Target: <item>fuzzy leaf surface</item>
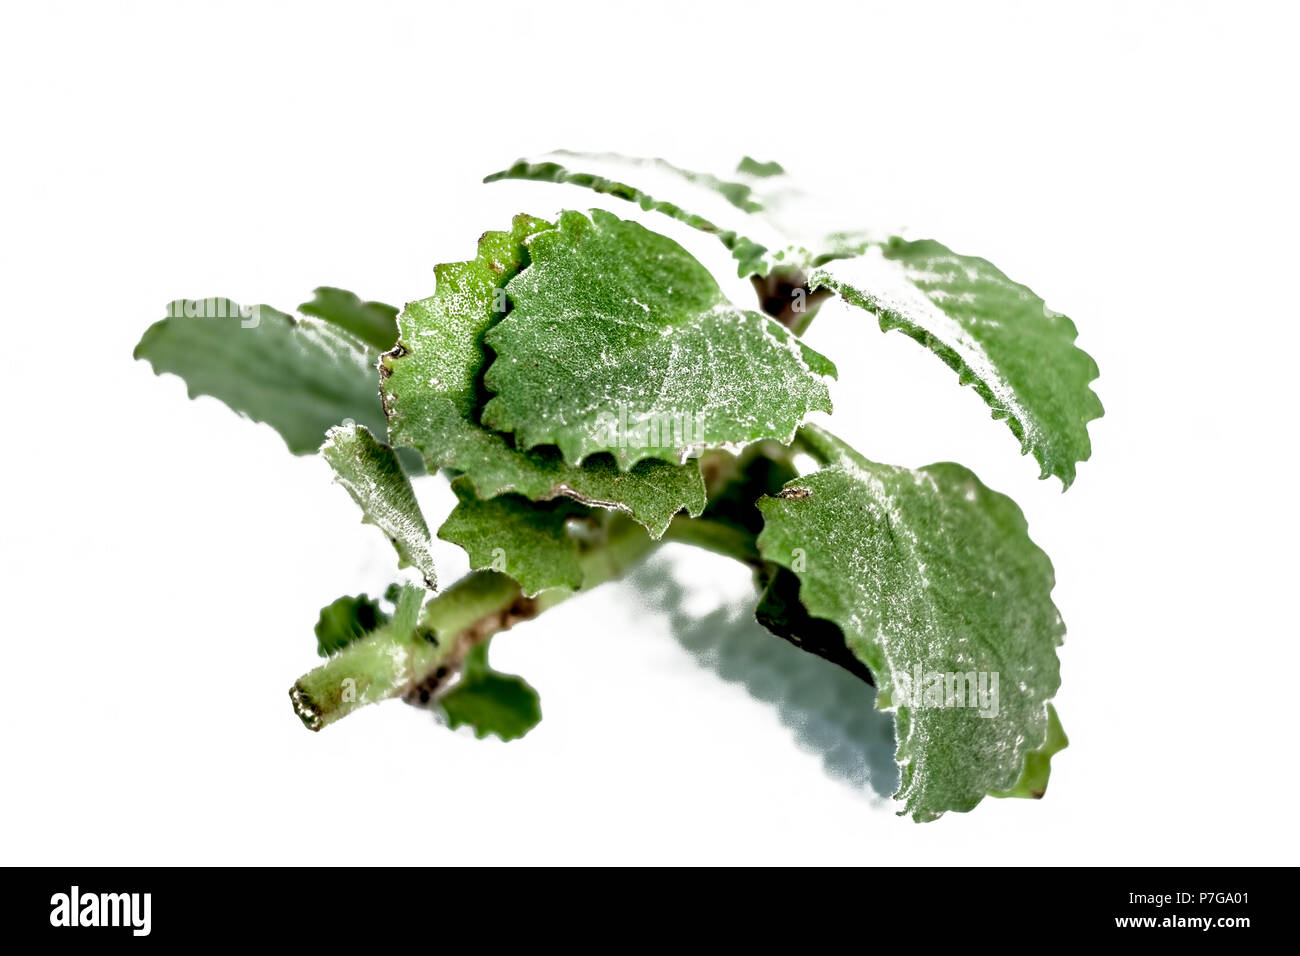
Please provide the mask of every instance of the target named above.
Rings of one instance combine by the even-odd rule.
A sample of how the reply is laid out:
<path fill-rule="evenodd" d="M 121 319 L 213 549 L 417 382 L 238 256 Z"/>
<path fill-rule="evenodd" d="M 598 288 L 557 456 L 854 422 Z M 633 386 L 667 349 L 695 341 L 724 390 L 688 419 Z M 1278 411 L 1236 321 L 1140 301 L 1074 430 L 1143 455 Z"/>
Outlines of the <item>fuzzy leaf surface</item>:
<path fill-rule="evenodd" d="M 788 442 L 807 413 L 831 408 L 825 377 L 836 374 L 833 364 L 771 318 L 728 303 L 709 271 L 672 239 L 596 209 L 590 215 L 565 211 L 556 229 L 537 233 L 527 241 L 531 265 L 506 285 L 514 309 L 486 334 L 486 342 L 498 355 L 486 373 L 485 384 L 495 394 L 484 409 L 484 423 L 497 430 L 513 432 L 519 446 L 558 445 L 566 461 L 577 464 L 591 454 L 608 453 L 625 469 L 650 458 L 682 463 L 705 448 L 741 445 L 769 437 Z"/>
<path fill-rule="evenodd" d="M 466 657 L 462 679 L 438 701 L 452 729 L 468 725 L 479 739 L 493 734 L 506 742 L 523 736 L 541 721 L 540 699 L 535 689 L 520 677 L 496 671 L 488 663 L 486 643 L 473 648 Z"/>
<path fill-rule="evenodd" d="M 830 288 L 853 304 L 876 314 L 882 331 L 897 329 L 926 347 L 957 372 L 960 383 L 971 386 L 991 408 L 994 418 L 1005 420 L 1025 454 L 1033 453 L 1044 478 L 1054 475 L 1067 487 L 1074 481 L 1077 462 L 1088 459 L 1092 449 L 1086 423 L 1102 415 L 1102 405 L 1088 384 L 1098 376 L 1097 363 L 1074 344 L 1078 332 L 1070 318 L 1050 310 L 1042 299 L 985 260 L 956 254 L 938 242 L 894 240 L 856 257 L 832 262 L 811 271 L 808 286 Z"/>
<path fill-rule="evenodd" d="M 579 465 L 566 463 L 554 446 L 518 450 L 510 436 L 479 425 L 480 410 L 487 396 L 481 380 L 487 363 L 484 336 L 500 319 L 506 304 L 505 283 L 529 262 L 524 239 L 552 227 L 540 219 L 517 215 L 510 231 L 485 233 L 474 260 L 437 266 L 435 295 L 408 305 L 399 318 L 400 336 L 397 348 L 381 357 L 385 405 L 393 442 L 417 448 L 431 469 L 446 469 L 464 475 L 481 499 L 513 492 L 536 501 L 566 496 L 590 505 L 626 512 L 657 537 L 662 534 L 674 514 L 683 509 L 697 516 L 705 505 L 704 485 L 697 465 L 647 461 L 628 471 L 619 469 L 611 456 L 595 456 Z"/>
<path fill-rule="evenodd" d="M 294 454 L 315 454 L 328 428 L 350 418 L 382 435 L 386 428 L 377 382 L 376 350 L 351 333 L 327 321 L 312 318 L 298 319 L 264 304 L 243 309 L 232 300 L 219 299 L 179 300 L 168 306 L 168 316 L 148 328 L 134 351 L 134 358 L 147 360 L 157 374 L 172 373 L 185 380 L 189 396 L 211 395 L 242 415 L 273 427 Z"/>
<path fill-rule="evenodd" d="M 345 425 L 330 429 L 320 452 L 334 471 L 336 479 L 347 491 L 361 509 L 364 522 L 374 524 L 390 539 L 399 557 L 399 566 L 417 568 L 430 590 L 437 585 L 431 549 L 431 535 L 409 480 L 392 448 L 379 442 L 364 426 Z"/>
<path fill-rule="evenodd" d="M 359 338 L 375 349 L 380 350 L 391 348 L 397 338 L 397 308 L 380 302 L 362 300 L 352 292 L 332 287 L 317 287 L 312 300 L 299 306 L 299 312 L 326 320 Z"/>
<path fill-rule="evenodd" d="M 765 276 L 782 266 L 804 281 L 810 295 L 822 288 L 878 315 L 882 330 L 898 329 L 928 348 L 958 373 L 961 384 L 971 385 L 1039 463 L 1041 477 L 1057 476 L 1067 488 L 1075 478 L 1076 463 L 1087 459 L 1092 451 L 1086 424 L 1104 412 L 1089 384 L 1099 375 L 1094 359 L 1075 346 L 1076 329 L 1068 318 L 1046 307 L 1042 299 L 983 259 L 958 255 L 933 240 L 909 241 L 856 228 L 816 228 L 809 223 L 824 223 L 815 203 L 789 185 L 780 165 L 743 158 L 731 181 L 679 167 L 662 160 L 560 151 L 534 161 L 522 160 L 486 180 L 516 179 L 572 184 L 636 203 L 717 237 L 739 261 L 739 275 Z M 730 202 L 708 216 L 698 213 L 716 193 Z"/>
<path fill-rule="evenodd" d="M 461 546 L 469 556 L 471 569 L 478 570 L 490 568 L 514 577 L 527 597 L 550 588 L 579 589 L 584 576 L 578 558 L 578 542 L 568 529 L 569 521 L 586 521 L 590 510 L 566 497 L 544 502 L 533 502 L 518 495 L 508 494 L 485 500 L 477 497 L 467 479 L 459 478 L 451 485 L 459 501 L 437 533 L 440 538 Z"/>
<path fill-rule="evenodd" d="M 763 557 L 795 572 L 800 582 L 799 598 L 810 615 L 836 623 L 853 653 L 868 667 L 879 688 L 878 707 L 896 710 L 901 785 L 897 797 L 915 820 L 930 820 L 947 811 L 969 811 L 986 795 L 1015 789 L 1025 773 L 1027 756 L 1045 745 L 1049 729 L 1048 703 L 1059 687 L 1058 647 L 1065 629 L 1050 595 L 1055 580 L 1050 560 L 1030 541 L 1022 512 L 1009 498 L 988 489 L 967 469 L 947 462 L 913 470 L 870 462 L 821 429 L 807 428 L 802 434 L 826 463 L 822 469 L 790 481 L 780 495 L 759 501 L 765 524 L 757 542 Z"/>

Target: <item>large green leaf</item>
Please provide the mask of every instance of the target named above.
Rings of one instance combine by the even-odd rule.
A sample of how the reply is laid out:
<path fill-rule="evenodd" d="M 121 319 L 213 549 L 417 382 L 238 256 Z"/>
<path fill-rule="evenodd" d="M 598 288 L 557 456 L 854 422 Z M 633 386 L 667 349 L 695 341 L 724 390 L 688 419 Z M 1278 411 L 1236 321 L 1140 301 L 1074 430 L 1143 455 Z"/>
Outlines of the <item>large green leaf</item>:
<path fill-rule="evenodd" d="M 354 335 L 326 321 L 308 318 L 298 320 L 265 304 L 244 308 L 229 299 L 177 300 L 168 306 L 168 317 L 148 328 L 134 351 L 134 358 L 148 360 L 158 375 L 169 371 L 185 380 L 189 396 L 211 395 L 245 416 L 274 427 L 294 454 L 316 453 L 328 428 L 349 418 L 383 435 L 386 425 L 379 397 L 375 350 Z"/>
<path fill-rule="evenodd" d="M 487 643 L 477 645 L 467 654 L 459 682 L 437 701 L 453 729 L 466 724 L 480 740 L 492 733 L 504 741 L 510 741 L 522 737 L 538 723 L 542 717 L 538 693 L 522 678 L 494 670 L 488 663 Z"/>
<path fill-rule="evenodd" d="M 827 433 L 810 426 L 801 434 L 826 463 L 820 471 L 791 480 L 780 495 L 759 502 L 766 523 L 757 541 L 763 557 L 797 573 L 800 599 L 811 615 L 838 624 L 850 648 L 877 679 L 879 707 L 896 710 L 902 785 L 897 796 L 917 821 L 972 808 L 986 795 L 1014 790 L 1025 772 L 1027 755 L 1043 746 L 1048 735 L 1048 702 L 1060 684 L 1056 650 L 1065 629 L 1050 596 L 1055 579 L 1050 561 L 1029 539 L 1024 517 L 1012 500 L 988 489 L 968 470 L 950 462 L 913 470 L 871 463 Z M 986 696 L 969 693 L 982 682 Z"/>
<path fill-rule="evenodd" d="M 744 157 L 727 178 L 681 167 L 663 159 L 559 150 L 534 159 L 520 159 L 510 167 L 485 177 L 484 181 L 523 180 L 573 185 L 634 203 L 644 210 L 659 212 L 700 231 L 715 236 L 738 262 L 738 276 L 766 276 L 775 270 L 801 271 L 830 259 L 859 254 L 871 238 L 862 229 L 840 229 L 841 204 L 825 202 L 796 188 L 779 163 Z"/>
<path fill-rule="evenodd" d="M 533 596 L 546 589 L 557 587 L 576 589 L 582 585 L 582 570 L 578 558 L 579 541 L 569 531 L 570 522 L 588 522 L 591 511 L 566 497 L 544 502 L 533 502 L 518 495 L 508 494 L 485 500 L 478 497 L 463 476 L 452 483 L 458 502 L 438 532 L 439 537 L 464 547 L 473 570 L 491 569 L 508 574 L 518 582 L 525 596 Z"/>
<path fill-rule="evenodd" d="M 320 452 L 334 470 L 336 479 L 348 492 L 362 510 L 364 521 L 380 528 L 393 544 L 398 554 L 400 566 L 413 566 L 419 571 L 430 590 L 436 586 L 430 534 L 409 480 L 392 448 L 377 441 L 365 426 L 345 425 L 330 429 Z"/>
<path fill-rule="evenodd" d="M 537 233 L 527 241 L 532 264 L 507 284 L 513 308 L 485 337 L 498 356 L 486 373 L 485 383 L 495 394 L 484 409 L 483 423 L 500 431 L 512 431 L 519 446 L 557 445 L 569 463 L 599 452 L 610 452 L 623 469 L 649 458 L 682 462 L 700 450 L 773 438 L 788 442 L 808 411 L 831 409 L 824 376 L 834 375 L 834 366 L 771 318 L 731 306 L 708 271 L 675 241 L 598 209 L 590 217 L 578 212 L 563 212 L 556 229 Z"/>
<path fill-rule="evenodd" d="M 1040 464 L 1042 476 L 1057 475 L 1067 488 L 1075 477 L 1075 464 L 1090 457 L 1087 423 L 1103 414 L 1100 402 L 1088 386 L 1099 375 L 1093 359 L 1073 345 L 1077 331 L 1069 319 L 1047 308 L 1043 300 L 982 259 L 957 255 L 935 241 L 889 238 L 858 229 L 826 228 L 810 198 L 791 188 L 779 164 L 743 159 L 731 181 L 681 168 L 664 161 L 560 151 L 536 161 L 524 161 L 486 178 L 570 183 L 633 202 L 718 237 L 740 262 L 739 275 L 754 275 L 768 311 L 779 315 L 779 302 L 794 289 L 805 287 L 810 304 L 821 289 L 835 291 L 851 303 L 877 313 L 883 330 L 899 329 L 929 348 L 958 373 L 960 382 L 972 385 Z M 697 211 L 715 193 L 731 202 L 706 218 Z M 624 171 L 641 182 L 656 182 L 655 195 L 621 180 Z M 757 276 L 782 277 L 768 288 Z M 662 198 L 666 189 L 682 203 Z M 727 228 L 715 225 L 726 216 Z"/>
<path fill-rule="evenodd" d="M 642 159 L 609 154 L 588 154 L 561 150 L 535 160 L 520 159 L 509 168 L 485 177 L 485 182 L 516 179 L 574 185 L 635 203 L 643 209 L 662 213 L 703 232 L 716 236 L 738 261 L 740 276 L 768 272 L 769 251 L 762 242 L 745 234 L 756 224 L 748 216 L 763 210 L 764 203 L 749 184 L 683 168 L 661 159 Z M 685 195 L 677 197 L 686 205 L 622 181 L 623 168 L 633 169 L 634 177 L 659 182 L 662 187 L 675 192 L 686 186 Z M 694 199 L 703 208 L 710 207 L 709 199 L 722 200 L 725 205 L 703 214 L 688 208 Z M 772 174 L 769 164 L 756 164 L 764 170 L 759 176 Z M 743 161 L 739 172 L 749 174 L 750 170 Z M 725 215 L 729 226 L 717 225 Z"/>
<path fill-rule="evenodd" d="M 301 314 L 322 318 L 350 332 L 378 350 L 391 348 L 397 338 L 397 308 L 380 302 L 364 302 L 352 292 L 332 287 L 317 287 L 312 300 L 299 306 Z"/>
<path fill-rule="evenodd" d="M 408 305 L 398 320 L 401 330 L 398 347 L 381 358 L 385 403 L 394 442 L 419 449 L 431 469 L 443 468 L 464 474 L 481 499 L 513 492 L 538 501 L 567 496 L 590 505 L 625 511 L 659 537 L 675 513 L 683 509 L 697 516 L 705 505 L 704 485 L 697 466 L 648 461 L 624 473 L 609 456 L 597 456 L 578 465 L 567 464 L 553 446 L 517 451 L 510 437 L 481 427 L 477 419 L 484 397 L 482 377 L 486 362 L 484 334 L 499 320 L 507 303 L 503 286 L 528 261 L 523 239 L 551 226 L 537 218 L 517 216 L 510 232 L 488 232 L 482 237 L 475 260 L 438 266 L 434 296 Z"/>
<path fill-rule="evenodd" d="M 1075 463 L 1089 458 L 1091 447 L 1086 423 L 1102 414 L 1102 405 L 1088 385 L 1099 373 L 1094 359 L 1074 345 L 1077 332 L 1070 319 L 1047 308 L 1043 300 L 983 259 L 957 255 L 937 242 L 893 240 L 856 258 L 833 261 L 810 272 L 809 287 L 829 287 L 852 303 L 877 314 L 882 331 L 898 329 L 933 351 L 989 404 L 995 418 L 1005 419 L 1024 453 L 1032 453 L 1041 466 L 1041 477 L 1058 476 L 1067 488 L 1075 478 Z"/>

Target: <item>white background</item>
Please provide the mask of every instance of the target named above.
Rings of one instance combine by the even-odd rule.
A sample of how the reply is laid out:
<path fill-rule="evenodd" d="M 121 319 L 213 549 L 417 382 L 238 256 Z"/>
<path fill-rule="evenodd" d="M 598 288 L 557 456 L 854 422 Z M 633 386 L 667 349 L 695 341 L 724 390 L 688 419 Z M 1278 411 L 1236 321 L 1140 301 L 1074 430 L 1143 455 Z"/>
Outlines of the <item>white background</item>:
<path fill-rule="evenodd" d="M 1295 21 L 1283 4 L 642 4 L 340 5 L 6 4 L 0 32 L 4 440 L 0 697 L 0 862 L 49 864 L 474 862 L 739 863 L 1296 863 L 1295 420 L 1297 197 Z M 312 736 L 293 717 L 285 691 L 316 660 L 311 629 L 318 607 L 341 594 L 383 588 L 392 556 L 318 460 L 291 458 L 276 435 L 130 360 L 132 346 L 171 298 L 222 295 L 292 308 L 321 283 L 400 303 L 430 293 L 433 262 L 467 257 L 477 236 L 522 209 L 544 215 L 597 200 L 572 187 L 478 181 L 519 156 L 559 147 L 669 156 L 683 165 L 724 170 L 743 153 L 780 160 L 810 188 L 835 191 L 868 217 L 991 259 L 1075 319 L 1102 372 L 1093 457 L 1064 496 L 938 360 L 857 312 L 826 307 L 809 340 L 839 363 L 835 427 L 874 459 L 911 465 L 957 459 L 1018 500 L 1057 570 L 1056 600 L 1069 626 L 1058 707 L 1070 736 L 1043 802 L 995 801 L 922 827 L 894 815 L 881 771 L 870 693 L 746 627 L 748 575 L 724 560 L 672 552 L 628 583 L 599 590 L 499 639 L 493 659 L 540 689 L 546 719 L 525 741 L 505 745 L 443 730 L 425 712 L 387 703 Z M 725 275 L 727 258 L 707 237 L 649 218 Z M 432 521 L 449 505 L 444 488 L 420 487 Z M 465 565 L 450 546 L 439 552 L 445 580 Z M 673 619 L 656 601 L 670 591 L 685 603 Z"/>

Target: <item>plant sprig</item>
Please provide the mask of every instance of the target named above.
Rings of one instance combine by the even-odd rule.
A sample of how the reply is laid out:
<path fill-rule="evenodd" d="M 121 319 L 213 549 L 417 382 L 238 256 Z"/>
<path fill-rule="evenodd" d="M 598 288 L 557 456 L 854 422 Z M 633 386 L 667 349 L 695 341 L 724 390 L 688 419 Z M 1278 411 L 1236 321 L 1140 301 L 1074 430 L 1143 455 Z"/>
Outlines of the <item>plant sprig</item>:
<path fill-rule="evenodd" d="M 487 177 L 573 184 L 659 212 L 720 238 L 759 293 L 758 311 L 729 303 L 706 268 L 670 238 L 602 209 L 517 217 L 507 230 L 484 233 L 473 259 L 437 267 L 434 295 L 399 309 L 323 286 L 296 318 L 263 305 L 248 310 L 219 298 L 176 303 L 144 335 L 135 354 L 280 433 L 295 454 L 320 451 L 368 521 L 381 529 L 420 583 L 397 582 L 381 600 L 345 596 L 322 609 L 315 633 L 325 660 L 290 689 L 297 716 L 315 731 L 370 703 L 394 697 L 438 710 L 450 725 L 505 739 L 521 738 L 542 716 L 536 692 L 523 678 L 499 673 L 487 661 L 492 637 L 583 591 L 619 578 L 668 540 L 701 547 L 741 561 L 754 572 L 757 618 L 774 634 L 878 686 L 877 705 L 896 715 L 903 812 L 920 821 L 973 808 L 985 795 L 1041 797 L 1065 735 L 1050 701 L 1060 685 L 1056 650 L 1065 628 L 1051 598 L 1053 566 L 1030 539 L 1020 509 L 957 464 L 912 469 L 875 463 L 805 417 L 830 408 L 828 382 L 836 367 L 799 339 L 825 297 L 837 295 L 925 345 L 981 396 L 1041 467 L 1068 487 L 1090 450 L 1087 424 L 1103 411 L 1090 387 L 1097 365 L 1074 345 L 1074 324 L 989 264 L 929 241 L 912 242 L 851 227 L 812 238 L 784 233 L 796 195 L 779 165 L 746 159 L 726 178 L 657 161 L 558 153 Z M 472 573 L 437 593 L 431 534 L 410 482 L 427 471 L 450 479 L 458 501 L 437 532 L 469 555 Z M 628 174 L 656 179 L 653 190 L 622 181 Z M 807 452 L 817 467 L 800 474 L 795 452 Z"/>

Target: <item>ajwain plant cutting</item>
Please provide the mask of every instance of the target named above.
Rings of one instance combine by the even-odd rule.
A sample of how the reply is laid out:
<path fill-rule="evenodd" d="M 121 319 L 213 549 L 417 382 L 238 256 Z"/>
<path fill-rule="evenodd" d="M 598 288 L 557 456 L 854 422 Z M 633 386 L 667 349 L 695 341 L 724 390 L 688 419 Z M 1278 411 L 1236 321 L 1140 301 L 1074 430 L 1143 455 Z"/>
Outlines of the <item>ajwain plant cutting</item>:
<path fill-rule="evenodd" d="M 333 288 L 319 288 L 298 318 L 264 305 L 247 308 L 225 299 L 179 300 L 142 337 L 135 356 L 279 432 L 294 454 L 322 454 L 363 515 L 392 541 L 402 573 L 383 596 L 343 596 L 320 611 L 314 634 L 325 662 L 298 679 L 289 693 L 298 718 L 317 731 L 370 703 L 393 698 L 440 709 L 449 724 L 509 740 L 523 735 L 541 719 L 537 694 L 523 679 L 494 670 L 487 656 L 493 636 L 628 571 L 665 541 L 685 542 L 732 557 L 753 569 L 757 620 L 793 645 L 838 664 L 877 687 L 877 707 L 895 713 L 902 811 L 919 821 L 973 808 L 985 795 L 1042 797 L 1053 757 L 1067 741 L 1051 702 L 1060 684 L 1057 650 L 1066 629 L 1052 599 L 1053 565 L 1031 540 L 1019 506 L 957 463 L 911 468 L 875 462 L 806 417 L 832 409 L 827 385 L 837 367 L 800 338 L 826 298 L 837 294 L 884 330 L 899 330 L 936 355 L 981 397 L 1048 477 L 1068 487 L 1091 448 L 1086 424 L 1103 413 L 1090 384 L 1098 373 L 1069 320 L 983 259 L 960 255 L 938 243 L 844 229 L 818 235 L 789 225 L 794 194 L 780 165 L 746 159 L 725 179 L 652 160 L 559 152 L 487 177 L 575 185 L 664 214 L 719 239 L 758 293 L 758 308 L 729 301 L 710 272 L 674 240 L 605 209 L 522 216 L 482 235 L 473 259 L 437 266 L 434 295 L 399 309 Z M 430 529 L 410 482 L 424 472 L 446 475 L 458 501 L 437 532 L 468 553 L 472 573 L 444 588 L 437 580 Z M 709 218 L 644 183 L 723 209 Z"/>

